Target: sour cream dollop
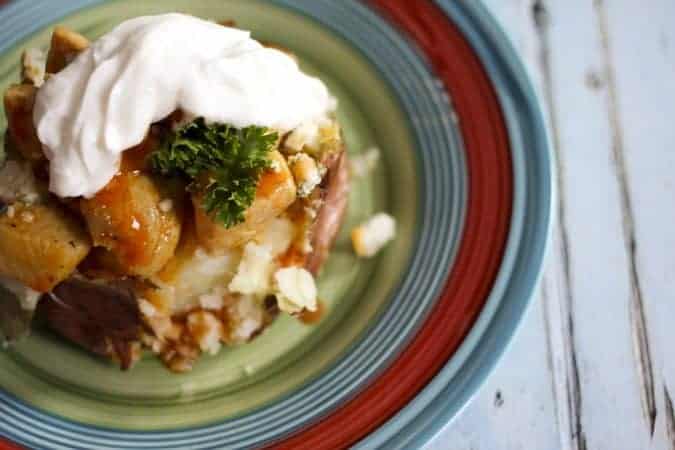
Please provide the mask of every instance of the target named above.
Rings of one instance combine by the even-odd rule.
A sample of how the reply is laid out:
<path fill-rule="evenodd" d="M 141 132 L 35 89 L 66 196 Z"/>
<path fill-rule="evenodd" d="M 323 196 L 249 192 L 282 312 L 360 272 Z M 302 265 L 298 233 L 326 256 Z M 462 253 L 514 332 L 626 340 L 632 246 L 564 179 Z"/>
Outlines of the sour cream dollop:
<path fill-rule="evenodd" d="M 223 26 L 182 14 L 166 14 L 136 18 L 124 22 L 95 42 L 64 69 L 47 80 L 37 93 L 33 119 L 46 156 L 50 161 L 50 191 L 61 197 L 92 196 L 107 184 L 118 170 L 122 152 L 140 143 L 144 138 L 150 125 L 180 108 L 187 116 L 204 117 L 206 121 L 230 124 L 237 127 L 256 125 L 287 131 L 303 123 L 319 120 L 335 109 L 336 102 L 322 82 L 303 73 L 292 58 L 280 51 L 265 47 L 251 38 L 249 32 Z"/>

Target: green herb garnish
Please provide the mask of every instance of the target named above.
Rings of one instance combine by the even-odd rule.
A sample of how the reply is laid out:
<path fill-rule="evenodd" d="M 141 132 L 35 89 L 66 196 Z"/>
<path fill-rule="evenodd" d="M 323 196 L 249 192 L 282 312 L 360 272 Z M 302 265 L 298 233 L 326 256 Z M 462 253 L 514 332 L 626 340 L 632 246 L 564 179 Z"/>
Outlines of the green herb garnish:
<path fill-rule="evenodd" d="M 264 127 L 252 126 L 241 129 L 221 124 L 207 124 L 201 117 L 180 128 L 162 143 L 161 147 L 150 156 L 152 169 L 166 176 L 181 176 L 190 181 L 189 189 L 203 192 L 205 210 L 226 227 L 230 227 L 244 221 L 244 213 L 254 200 L 257 184 L 263 170 L 271 166 L 269 155 L 277 139 L 277 134 Z"/>

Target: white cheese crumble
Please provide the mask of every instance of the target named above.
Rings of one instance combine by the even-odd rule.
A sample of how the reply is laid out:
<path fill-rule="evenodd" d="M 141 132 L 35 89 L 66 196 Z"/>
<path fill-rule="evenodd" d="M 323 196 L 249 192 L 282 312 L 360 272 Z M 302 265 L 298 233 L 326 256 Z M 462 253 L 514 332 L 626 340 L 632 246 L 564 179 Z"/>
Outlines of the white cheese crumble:
<path fill-rule="evenodd" d="M 272 269 L 271 264 L 273 260 L 272 254 L 267 246 L 257 244 L 253 242 L 248 242 L 244 248 L 244 252 L 235 276 L 229 284 L 228 289 L 232 292 L 244 294 L 263 294 L 269 290 L 269 282 L 270 274 Z"/>
<path fill-rule="evenodd" d="M 294 233 L 293 224 L 286 218 L 273 219 L 259 238 L 259 242 L 250 242 L 246 244 L 236 274 L 227 288 L 234 293 L 263 295 L 271 291 L 271 276 L 275 265 L 274 258 L 287 250 L 291 243 Z"/>
<path fill-rule="evenodd" d="M 131 228 L 135 230 L 139 230 L 140 228 L 140 224 L 136 218 L 133 218 L 132 225 L 131 223 Z"/>
<path fill-rule="evenodd" d="M 302 198 L 306 197 L 322 182 L 322 173 L 314 159 L 309 156 L 305 153 L 298 153 L 289 157 L 288 160 L 289 167 L 296 182 L 298 196 Z"/>
<path fill-rule="evenodd" d="M 296 314 L 305 309 L 312 311 L 316 311 L 317 307 L 317 290 L 313 276 L 306 269 L 297 267 L 288 267 L 277 270 L 274 275 L 276 286 L 276 296 L 279 309 L 290 314 Z"/>
<path fill-rule="evenodd" d="M 351 230 L 351 238 L 354 249 L 357 255 L 361 257 L 372 257 L 378 252 L 390 241 L 395 237 L 396 229 L 396 223 L 394 218 L 385 213 L 377 213 L 365 222 Z"/>

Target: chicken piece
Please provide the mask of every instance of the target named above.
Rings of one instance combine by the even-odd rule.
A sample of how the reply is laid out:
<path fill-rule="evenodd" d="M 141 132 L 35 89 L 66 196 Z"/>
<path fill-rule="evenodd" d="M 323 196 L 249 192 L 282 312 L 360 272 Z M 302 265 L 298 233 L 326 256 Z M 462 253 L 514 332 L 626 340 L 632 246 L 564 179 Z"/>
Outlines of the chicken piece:
<path fill-rule="evenodd" d="M 112 271 L 123 270 L 125 274 L 148 277 L 160 270 L 173 255 L 180 237 L 182 213 L 181 187 L 165 182 L 161 184 L 150 176 L 136 170 L 119 173 L 100 191 L 93 198 L 80 200 L 80 207 L 95 245 L 106 248 L 115 257 L 117 264 L 113 264 Z M 165 207 L 166 199 L 171 199 L 171 208 Z"/>
<path fill-rule="evenodd" d="M 228 228 L 213 220 L 203 207 L 203 198 L 199 193 L 193 194 L 192 201 L 194 206 L 196 230 L 199 242 L 211 252 L 218 252 L 234 248 L 242 245 L 257 235 L 265 226 L 268 221 L 284 212 L 296 199 L 296 186 L 292 175 L 284 158 L 277 150 L 271 153 L 274 168 L 263 173 L 259 181 L 255 198 L 251 206 L 245 211 L 245 221 L 235 226 Z"/>
<path fill-rule="evenodd" d="M 3 102 L 8 124 L 8 129 L 13 145 L 21 154 L 27 160 L 33 162 L 44 160 L 44 156 L 41 144 L 37 136 L 32 116 L 35 97 L 37 90 L 36 86 L 25 84 L 16 84 L 11 86 L 5 91 Z"/>
<path fill-rule="evenodd" d="M 0 274 L 14 279 L 39 292 L 47 292 L 71 274 L 91 249 L 91 240 L 81 225 L 56 205 L 26 205 L 18 203 L 9 207 L 7 212 L 0 217 Z"/>
<path fill-rule="evenodd" d="M 67 66 L 77 55 L 89 46 L 89 40 L 83 36 L 63 26 L 56 26 L 52 35 L 50 48 L 47 57 L 46 68 L 46 72 L 52 74 L 57 73 Z"/>

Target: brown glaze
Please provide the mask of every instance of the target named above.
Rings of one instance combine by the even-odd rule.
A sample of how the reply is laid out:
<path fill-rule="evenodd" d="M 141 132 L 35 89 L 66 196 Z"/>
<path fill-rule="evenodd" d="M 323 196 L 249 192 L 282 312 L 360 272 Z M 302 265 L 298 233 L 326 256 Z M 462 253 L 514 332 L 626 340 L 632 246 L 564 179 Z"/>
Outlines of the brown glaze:
<path fill-rule="evenodd" d="M 320 298 L 317 302 L 317 307 L 316 311 L 303 310 L 298 316 L 298 318 L 303 324 L 308 325 L 313 325 L 318 323 L 322 320 L 325 315 L 326 311 L 326 307 L 324 302 Z"/>
<path fill-rule="evenodd" d="M 95 243 L 104 243 L 106 247 L 114 249 L 119 256 L 120 261 L 130 266 L 136 266 L 148 264 L 151 254 L 145 250 L 148 245 L 148 232 L 144 217 L 126 213 L 125 208 L 120 209 L 118 205 L 129 205 L 131 201 L 130 182 L 140 174 L 126 172 L 118 174 L 100 191 L 90 200 L 83 200 L 82 205 L 83 211 L 90 205 L 94 205 L 98 208 L 106 210 L 110 213 L 105 220 L 109 221 L 114 229 L 119 230 L 119 234 L 110 234 L 103 232 L 92 236 Z M 123 234 L 124 239 L 120 238 Z"/>
<path fill-rule="evenodd" d="M 289 175 L 284 171 L 266 170 L 261 174 L 256 191 L 256 196 L 265 197 L 269 197 L 285 182 Z"/>

